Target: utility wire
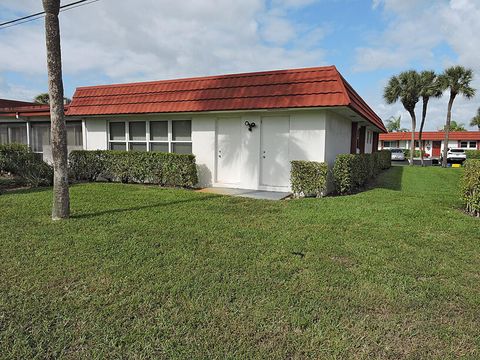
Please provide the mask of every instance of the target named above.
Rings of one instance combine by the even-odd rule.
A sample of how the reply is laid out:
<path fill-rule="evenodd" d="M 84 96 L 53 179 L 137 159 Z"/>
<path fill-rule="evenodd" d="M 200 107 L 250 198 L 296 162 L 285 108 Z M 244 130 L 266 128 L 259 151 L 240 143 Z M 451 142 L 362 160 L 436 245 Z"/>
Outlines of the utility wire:
<path fill-rule="evenodd" d="M 2 23 L 0 23 L 0 30 L 3 29 L 33 21 L 45 17 L 45 11 L 36 13 L 13 20 Z M 60 12 L 73 9 L 78 7 L 83 6 L 99 1 L 100 0 L 81 0 L 60 6 Z"/>

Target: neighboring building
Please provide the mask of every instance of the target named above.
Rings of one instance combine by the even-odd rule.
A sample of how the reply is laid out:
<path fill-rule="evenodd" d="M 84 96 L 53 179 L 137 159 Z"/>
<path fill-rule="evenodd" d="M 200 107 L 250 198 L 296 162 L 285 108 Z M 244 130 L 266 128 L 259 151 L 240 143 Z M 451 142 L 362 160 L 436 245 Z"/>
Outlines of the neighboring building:
<path fill-rule="evenodd" d="M 480 131 L 451 131 L 449 134 L 449 139 L 448 148 L 480 149 Z M 379 149 L 389 149 L 393 148 L 410 149 L 411 139 L 411 132 L 393 132 L 389 133 L 380 134 Z M 444 132 L 440 131 L 428 131 L 422 133 L 422 141 L 424 145 L 424 148 L 429 157 L 436 158 L 440 157 L 444 147 Z M 415 134 L 415 148 L 419 150 L 418 133 L 417 131 Z"/>
<path fill-rule="evenodd" d="M 378 134 L 386 131 L 381 120 L 344 79 L 334 66 L 324 67 L 215 76 L 173 80 L 76 88 L 71 104 L 66 109 L 69 148 L 106 149 L 137 151 L 159 151 L 195 154 L 198 167 L 200 186 L 219 186 L 252 189 L 290 191 L 290 160 L 325 161 L 331 166 L 339 153 L 370 153 L 378 148 Z M 0 143 L 21 140 L 43 155 L 47 161 L 50 157 L 48 107 L 35 106 L 0 109 Z"/>

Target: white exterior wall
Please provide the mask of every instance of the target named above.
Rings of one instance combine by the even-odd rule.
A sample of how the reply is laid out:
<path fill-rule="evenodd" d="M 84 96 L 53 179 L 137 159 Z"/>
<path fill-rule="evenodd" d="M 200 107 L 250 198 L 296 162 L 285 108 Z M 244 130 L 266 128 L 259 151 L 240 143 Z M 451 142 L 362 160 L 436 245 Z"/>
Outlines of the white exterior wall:
<path fill-rule="evenodd" d="M 178 114 L 166 114 L 138 116 L 133 115 L 97 118 L 83 118 L 84 133 L 84 149 L 89 150 L 97 150 L 108 149 L 108 121 L 157 120 L 173 120 L 177 119 L 192 120 L 192 152 L 196 157 L 199 179 L 199 186 L 203 187 L 214 186 L 225 186 L 249 189 L 290 191 L 290 185 L 284 187 L 261 185 L 262 161 L 262 148 L 262 119 L 277 117 L 288 120 L 288 157 L 279 169 L 290 174 L 290 160 L 302 160 L 326 162 L 332 167 L 338 153 L 350 153 L 351 135 L 351 119 L 330 110 L 317 109 L 316 110 L 232 112 L 228 113 Z M 238 122 L 238 132 L 234 133 L 231 143 L 238 144 L 230 153 L 228 167 L 234 169 L 233 173 L 236 180 L 232 183 L 218 183 L 217 176 L 218 149 L 217 142 L 217 128 L 220 121 L 229 121 Z M 372 151 L 373 135 L 371 142 L 365 142 L 367 153 Z M 248 131 L 245 121 L 256 124 L 252 131 Z M 272 124 L 276 119 L 269 119 Z"/>
<path fill-rule="evenodd" d="M 107 128 L 107 119 L 87 119 L 83 121 L 84 127 L 86 134 L 84 134 L 84 142 L 83 146 L 85 150 L 104 150 L 108 149 Z"/>
<path fill-rule="evenodd" d="M 288 155 L 289 161 L 296 160 L 325 161 L 325 111 L 321 110 L 314 111 L 251 113 L 236 113 L 216 115 L 202 115 L 192 117 L 192 151 L 195 155 L 199 173 L 199 186 L 225 186 L 252 189 L 279 190 L 290 191 L 290 187 L 283 189 L 260 186 L 261 150 L 261 124 L 262 118 L 272 116 L 288 116 L 290 120 L 290 129 L 288 139 Z M 239 122 L 239 129 L 238 138 L 233 141 L 241 144 L 230 166 L 240 170 L 238 182 L 232 184 L 224 185 L 217 182 L 217 167 L 216 130 L 217 122 L 225 118 L 232 118 Z M 255 123 L 256 127 L 250 132 L 245 125 L 246 121 Z"/>
<path fill-rule="evenodd" d="M 325 152 L 325 161 L 328 163 L 329 167 L 333 167 L 337 155 L 340 154 L 350 153 L 351 139 L 351 120 L 333 112 L 329 111 L 327 115 L 326 128 L 326 140 L 324 154 Z"/>

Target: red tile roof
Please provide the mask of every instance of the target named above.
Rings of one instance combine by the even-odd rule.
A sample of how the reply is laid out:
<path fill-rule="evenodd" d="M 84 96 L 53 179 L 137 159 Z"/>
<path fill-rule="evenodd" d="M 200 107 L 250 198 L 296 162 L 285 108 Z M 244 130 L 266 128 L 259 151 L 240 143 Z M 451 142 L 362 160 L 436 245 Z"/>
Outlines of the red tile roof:
<path fill-rule="evenodd" d="M 456 131 L 449 133 L 449 140 L 480 140 L 480 131 Z M 392 132 L 390 133 L 380 134 L 379 140 L 383 140 L 391 141 L 400 140 L 411 140 L 411 132 Z M 443 131 L 426 131 L 428 132 L 423 132 L 422 137 L 423 140 L 443 140 L 445 135 Z M 415 133 L 415 138 L 418 139 L 418 132 Z"/>
<path fill-rule="evenodd" d="M 188 112 L 267 109 L 347 106 L 382 131 L 386 131 L 382 121 L 340 74 L 334 66 L 261 72 L 202 77 L 137 83 L 84 87 L 77 88 L 67 114 L 81 116 L 94 115 Z"/>

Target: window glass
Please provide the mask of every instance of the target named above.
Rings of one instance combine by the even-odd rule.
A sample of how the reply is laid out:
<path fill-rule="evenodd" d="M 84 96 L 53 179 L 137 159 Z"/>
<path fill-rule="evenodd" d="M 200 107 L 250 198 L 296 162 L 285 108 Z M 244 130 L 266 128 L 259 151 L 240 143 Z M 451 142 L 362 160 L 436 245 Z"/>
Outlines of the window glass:
<path fill-rule="evenodd" d="M 181 121 L 172 121 L 172 140 L 177 141 L 191 141 L 191 121 L 189 120 L 183 120 Z"/>
<path fill-rule="evenodd" d="M 50 145 L 51 141 L 50 136 L 50 124 L 44 123 L 42 124 L 31 124 L 31 146 L 33 151 L 39 153 L 43 152 L 43 146 Z"/>
<path fill-rule="evenodd" d="M 168 141 L 168 121 L 153 121 L 155 122 L 150 122 L 150 140 L 155 141 Z"/>
<path fill-rule="evenodd" d="M 460 144 L 460 147 L 464 148 L 468 147 L 468 142 L 464 141 L 463 140 Z"/>
<path fill-rule="evenodd" d="M 126 149 L 126 144 L 124 143 L 110 143 L 110 150 L 118 150 L 125 151 Z"/>
<path fill-rule="evenodd" d="M 8 142 L 8 130 L 6 125 L 0 125 L 0 145 L 3 144 L 7 144 Z"/>
<path fill-rule="evenodd" d="M 27 133 L 26 124 L 11 124 L 13 125 L 8 125 L 9 141 L 10 143 L 27 144 Z"/>
<path fill-rule="evenodd" d="M 146 143 L 129 143 L 129 150 L 134 151 L 147 151 Z"/>
<path fill-rule="evenodd" d="M 67 131 L 67 145 L 70 146 L 82 146 L 83 144 L 82 131 L 82 127 L 81 123 L 67 123 L 66 127 Z"/>
<path fill-rule="evenodd" d="M 163 152 L 167 152 L 167 154 L 169 150 L 168 147 L 168 143 L 151 143 L 150 146 L 150 151 Z"/>
<path fill-rule="evenodd" d="M 125 123 L 123 122 L 114 122 L 110 123 L 110 140 L 125 140 Z"/>
<path fill-rule="evenodd" d="M 129 136 L 130 140 L 146 140 L 146 123 L 144 122 L 130 122 L 129 125 Z"/>
<path fill-rule="evenodd" d="M 173 146 L 172 152 L 180 154 L 191 154 L 192 152 L 192 144 L 190 143 L 174 143 Z"/>
<path fill-rule="evenodd" d="M 391 142 L 389 141 L 384 141 L 384 147 L 391 147 Z"/>
<path fill-rule="evenodd" d="M 476 148 L 477 146 L 477 142 L 475 141 L 470 141 L 469 146 L 471 148 Z"/>

